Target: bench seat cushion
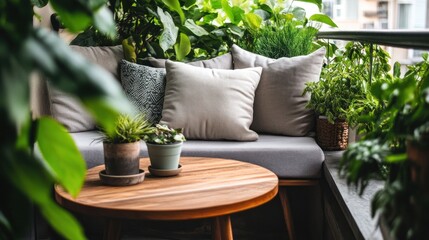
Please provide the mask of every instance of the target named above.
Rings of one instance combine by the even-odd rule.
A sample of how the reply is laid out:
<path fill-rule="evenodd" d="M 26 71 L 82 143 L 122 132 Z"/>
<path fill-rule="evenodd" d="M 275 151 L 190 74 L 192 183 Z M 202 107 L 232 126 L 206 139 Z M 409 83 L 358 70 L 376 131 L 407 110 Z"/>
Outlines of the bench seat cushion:
<path fill-rule="evenodd" d="M 258 140 L 253 142 L 217 141 L 211 141 L 189 140 L 184 143 L 182 151 L 182 156 L 197 156 L 214 157 L 234 159 L 256 164 L 271 170 L 281 178 L 289 178 L 312 179 L 320 177 L 322 164 L 324 157 L 323 152 L 312 137 L 292 137 L 272 135 L 266 135 L 260 134 Z M 92 131 L 71 134 L 75 140 L 87 163 L 88 168 L 103 164 L 103 152 L 102 143 L 92 141 L 100 136 L 100 132 Z M 141 142 L 141 157 L 147 157 L 147 149 L 145 143 Z"/>

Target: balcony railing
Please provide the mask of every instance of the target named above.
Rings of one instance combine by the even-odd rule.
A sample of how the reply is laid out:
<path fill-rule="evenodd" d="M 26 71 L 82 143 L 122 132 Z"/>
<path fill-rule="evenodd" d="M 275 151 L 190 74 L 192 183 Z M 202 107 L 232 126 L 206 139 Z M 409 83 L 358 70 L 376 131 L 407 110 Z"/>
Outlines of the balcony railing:
<path fill-rule="evenodd" d="M 388 46 L 406 48 L 416 49 L 429 50 L 429 30 L 335 30 L 333 31 L 320 31 L 318 34 L 318 38 L 321 39 L 344 40 L 349 41 L 357 41 L 365 43 L 370 43 Z"/>

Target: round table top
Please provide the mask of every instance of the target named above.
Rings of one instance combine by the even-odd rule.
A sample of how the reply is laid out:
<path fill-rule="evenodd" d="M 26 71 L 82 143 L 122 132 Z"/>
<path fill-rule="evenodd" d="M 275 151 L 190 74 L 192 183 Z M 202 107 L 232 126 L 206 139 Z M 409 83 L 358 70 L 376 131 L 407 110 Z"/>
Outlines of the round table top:
<path fill-rule="evenodd" d="M 140 168 L 147 172 L 144 181 L 136 185 L 126 186 L 107 186 L 102 184 L 99 178 L 99 172 L 104 169 L 104 164 L 88 170 L 85 182 L 79 195 L 75 200 L 59 186 L 55 186 L 55 196 L 58 203 L 68 209 L 74 211 L 95 216 L 114 218 L 141 219 L 168 220 L 181 220 L 213 217 L 225 215 L 259 206 L 269 201 L 278 193 L 278 178 L 274 173 L 262 167 L 252 164 L 239 161 L 216 158 L 194 157 L 181 157 L 180 162 L 182 169 L 180 175 L 169 177 L 152 177 L 148 171 L 150 163 L 148 158 L 141 158 L 140 163 Z"/>

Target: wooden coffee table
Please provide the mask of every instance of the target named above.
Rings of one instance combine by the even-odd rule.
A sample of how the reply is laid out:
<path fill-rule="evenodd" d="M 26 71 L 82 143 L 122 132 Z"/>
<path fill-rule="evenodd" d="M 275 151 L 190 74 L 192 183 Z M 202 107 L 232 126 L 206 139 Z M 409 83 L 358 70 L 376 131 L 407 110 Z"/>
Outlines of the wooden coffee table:
<path fill-rule="evenodd" d="M 144 157 L 140 161 L 140 168 L 147 172 L 145 179 L 142 183 L 130 186 L 115 187 L 102 185 L 98 175 L 99 171 L 104 170 L 104 164 L 88 170 L 85 183 L 78 197 L 74 199 L 59 186 L 55 186 L 55 198 L 59 204 L 72 211 L 99 217 L 103 217 L 108 220 L 104 237 L 108 239 L 120 239 L 121 219 L 172 220 L 183 220 L 207 218 L 213 218 L 213 239 L 233 239 L 230 214 L 256 207 L 270 201 L 278 192 L 278 178 L 274 173 L 260 166 L 239 161 L 215 158 L 195 157 L 182 157 L 180 161 L 183 169 L 179 175 L 171 177 L 153 177 L 148 173 L 149 159 Z"/>

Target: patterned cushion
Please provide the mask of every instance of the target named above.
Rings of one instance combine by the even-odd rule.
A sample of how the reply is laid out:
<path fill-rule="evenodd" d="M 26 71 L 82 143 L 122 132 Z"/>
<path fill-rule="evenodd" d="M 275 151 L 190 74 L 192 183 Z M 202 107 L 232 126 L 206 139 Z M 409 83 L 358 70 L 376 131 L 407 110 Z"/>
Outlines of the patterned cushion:
<path fill-rule="evenodd" d="M 165 87 L 165 80 L 166 70 L 162 68 L 154 68 L 129 62 L 123 59 L 120 64 L 122 85 L 126 94 L 130 100 L 136 107 L 140 113 L 143 113 L 150 122 L 155 124 L 159 122 L 161 118 Z"/>

